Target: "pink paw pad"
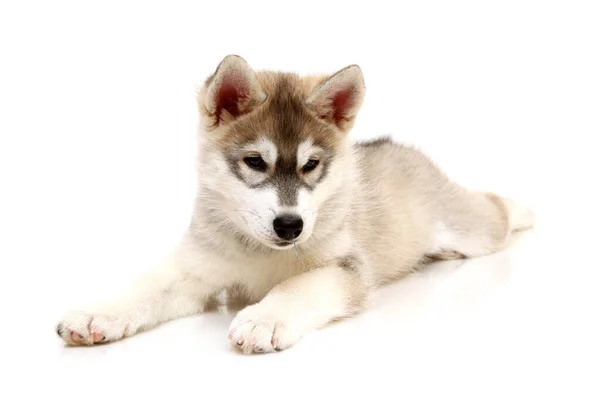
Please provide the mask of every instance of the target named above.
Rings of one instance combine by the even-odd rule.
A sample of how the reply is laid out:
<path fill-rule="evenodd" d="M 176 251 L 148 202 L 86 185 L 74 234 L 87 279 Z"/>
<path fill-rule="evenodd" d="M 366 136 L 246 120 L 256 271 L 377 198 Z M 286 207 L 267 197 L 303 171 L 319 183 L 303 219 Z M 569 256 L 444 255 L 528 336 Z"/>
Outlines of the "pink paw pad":
<path fill-rule="evenodd" d="M 106 338 L 105 337 L 100 331 L 97 327 L 92 326 L 90 330 L 91 330 L 93 341 L 95 343 L 97 343 L 102 341 Z"/>
<path fill-rule="evenodd" d="M 77 332 L 73 331 L 71 334 L 71 336 L 72 340 L 78 343 L 84 342 L 83 341 L 83 336 L 81 335 Z"/>

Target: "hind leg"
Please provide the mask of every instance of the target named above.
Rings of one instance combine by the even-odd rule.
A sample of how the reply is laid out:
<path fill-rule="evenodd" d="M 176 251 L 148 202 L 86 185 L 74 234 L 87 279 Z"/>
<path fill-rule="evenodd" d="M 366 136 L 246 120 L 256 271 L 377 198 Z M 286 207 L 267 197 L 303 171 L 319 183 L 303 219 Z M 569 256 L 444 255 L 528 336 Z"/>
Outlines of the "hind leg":
<path fill-rule="evenodd" d="M 533 227 L 533 215 L 531 211 L 519 205 L 513 201 L 491 193 L 471 192 L 460 189 L 445 198 L 444 205 L 440 205 L 427 255 L 432 259 L 445 260 L 482 256 L 499 251 L 507 246 L 511 233 Z"/>

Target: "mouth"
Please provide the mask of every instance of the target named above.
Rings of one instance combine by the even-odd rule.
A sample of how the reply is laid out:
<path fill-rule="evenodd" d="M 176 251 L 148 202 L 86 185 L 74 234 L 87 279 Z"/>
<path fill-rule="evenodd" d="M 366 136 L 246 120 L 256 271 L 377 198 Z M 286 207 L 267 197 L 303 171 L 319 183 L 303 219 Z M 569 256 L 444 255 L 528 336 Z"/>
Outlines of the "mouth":
<path fill-rule="evenodd" d="M 272 237 L 267 239 L 265 238 L 261 238 L 260 241 L 265 245 L 273 249 L 278 250 L 286 250 L 293 249 L 294 245 L 298 246 L 307 241 L 308 237 L 302 237 L 303 235 L 295 240 L 287 240 L 279 238 L 274 238 Z"/>

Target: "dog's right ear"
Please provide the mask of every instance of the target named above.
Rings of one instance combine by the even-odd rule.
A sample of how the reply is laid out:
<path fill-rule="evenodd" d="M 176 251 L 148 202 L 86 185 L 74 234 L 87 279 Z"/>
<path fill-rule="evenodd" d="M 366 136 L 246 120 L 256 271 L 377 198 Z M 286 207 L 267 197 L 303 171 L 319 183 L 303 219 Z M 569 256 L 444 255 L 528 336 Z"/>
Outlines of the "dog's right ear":
<path fill-rule="evenodd" d="M 267 97 L 258 80 L 254 71 L 244 59 L 236 55 L 228 55 L 219 64 L 214 74 L 207 79 L 200 94 L 199 105 L 202 112 L 212 120 L 213 127 L 230 122 L 241 115 L 249 112 L 254 108 L 264 102 Z"/>

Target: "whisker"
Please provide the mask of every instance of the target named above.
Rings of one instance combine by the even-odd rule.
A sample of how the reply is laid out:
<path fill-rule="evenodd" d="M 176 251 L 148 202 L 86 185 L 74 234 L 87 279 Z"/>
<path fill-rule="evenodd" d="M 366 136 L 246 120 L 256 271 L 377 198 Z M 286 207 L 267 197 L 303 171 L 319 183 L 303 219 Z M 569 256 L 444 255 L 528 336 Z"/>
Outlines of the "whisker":
<path fill-rule="evenodd" d="M 296 240 L 294 238 L 293 243 L 293 245 L 296 258 L 296 261 L 299 262 L 299 257 L 297 248 L 296 244 Z"/>
<path fill-rule="evenodd" d="M 258 217 L 260 217 L 260 216 L 256 211 L 250 210 L 237 209 L 233 211 L 237 211 L 246 212 L 252 214 Z"/>

